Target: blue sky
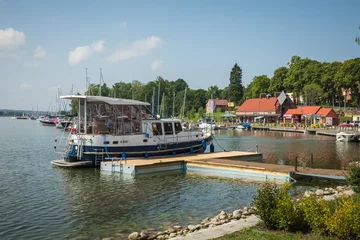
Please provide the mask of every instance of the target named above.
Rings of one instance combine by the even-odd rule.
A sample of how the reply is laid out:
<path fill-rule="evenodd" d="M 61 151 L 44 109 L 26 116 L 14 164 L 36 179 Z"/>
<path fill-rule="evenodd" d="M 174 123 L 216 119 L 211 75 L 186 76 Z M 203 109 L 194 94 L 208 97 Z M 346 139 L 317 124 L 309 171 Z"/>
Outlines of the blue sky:
<path fill-rule="evenodd" d="M 355 37 L 360 35 L 360 1 L 248 1 L 212 0 L 196 1 L 56 1 L 0 0 L 0 71 L 1 75 L 0 108 L 31 109 L 47 110 L 51 102 L 55 105 L 55 98 L 59 88 L 66 95 L 74 85 L 74 91 L 83 91 L 85 87 L 85 72 L 84 68 L 88 68 L 88 74 L 91 82 L 99 83 L 99 68 L 102 68 L 105 83 L 110 86 L 119 81 L 129 82 L 136 80 L 146 83 L 161 76 L 169 80 L 184 78 L 193 89 L 201 88 L 206 89 L 213 84 L 222 89 L 229 84 L 229 72 L 236 61 L 243 70 L 243 85 L 248 85 L 254 76 L 265 74 L 271 77 L 276 68 L 286 65 L 292 56 L 308 57 L 320 61 L 342 61 L 360 56 L 360 47 L 354 41 Z"/>

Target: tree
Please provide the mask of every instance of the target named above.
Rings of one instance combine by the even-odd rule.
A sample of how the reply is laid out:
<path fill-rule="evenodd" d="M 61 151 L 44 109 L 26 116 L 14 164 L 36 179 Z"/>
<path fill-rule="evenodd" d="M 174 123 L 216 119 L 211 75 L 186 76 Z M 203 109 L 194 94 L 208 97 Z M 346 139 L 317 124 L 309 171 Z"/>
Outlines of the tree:
<path fill-rule="evenodd" d="M 323 72 L 321 79 L 320 86 L 322 87 L 323 93 L 323 98 L 324 96 L 323 102 L 331 103 L 333 107 L 335 106 L 335 102 L 336 98 L 339 102 L 340 101 L 341 91 L 341 80 L 339 77 L 339 72 L 342 65 L 342 63 L 340 62 L 336 62 L 328 63 L 326 62 L 322 64 Z"/>
<path fill-rule="evenodd" d="M 360 46 L 360 37 L 356 37 L 355 40 Z M 360 25 L 359 28 L 360 30 Z"/>
<path fill-rule="evenodd" d="M 236 103 L 240 102 L 241 99 L 243 95 L 244 88 L 242 84 L 242 70 L 238 65 L 236 62 L 235 64 L 231 71 L 230 76 L 230 82 L 228 92 L 228 97 L 230 100 L 231 101 Z"/>
<path fill-rule="evenodd" d="M 310 106 L 312 106 L 316 104 L 322 96 L 323 93 L 321 88 L 319 85 L 315 84 L 308 84 L 310 85 L 306 85 L 303 90 L 306 104 Z"/>
<path fill-rule="evenodd" d="M 277 92 L 281 92 L 282 90 L 286 90 L 284 87 L 284 83 L 286 79 L 287 75 L 288 69 L 287 67 L 280 67 L 274 71 L 274 74 L 270 81 L 269 92 L 273 93 Z"/>
<path fill-rule="evenodd" d="M 210 99 L 212 97 L 214 99 L 221 98 L 221 90 L 217 87 L 219 86 L 213 85 L 215 86 L 210 86 L 207 91 L 206 96 L 207 99 Z"/>
<path fill-rule="evenodd" d="M 266 93 L 270 92 L 268 91 L 270 84 L 270 79 L 266 76 L 268 75 L 262 75 L 260 76 L 255 76 L 252 81 L 251 86 L 251 98 L 258 98 L 260 95 L 260 93 Z"/>

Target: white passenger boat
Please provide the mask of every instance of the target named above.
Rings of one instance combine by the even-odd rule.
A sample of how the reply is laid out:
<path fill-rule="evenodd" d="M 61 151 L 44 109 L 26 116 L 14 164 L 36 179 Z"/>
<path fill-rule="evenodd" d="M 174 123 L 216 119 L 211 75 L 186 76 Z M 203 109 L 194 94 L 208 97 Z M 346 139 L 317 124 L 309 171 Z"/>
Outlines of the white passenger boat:
<path fill-rule="evenodd" d="M 337 141 L 346 142 L 355 142 L 359 141 L 359 135 L 352 133 L 351 133 L 340 132 L 336 134 L 336 139 Z"/>
<path fill-rule="evenodd" d="M 211 132 L 203 132 L 200 130 L 183 130 L 180 119 L 160 119 L 152 114 L 148 107 L 149 103 L 133 100 L 96 96 L 71 95 L 59 97 L 78 103 L 78 117 L 73 122 L 73 126 L 68 137 L 58 137 L 55 141 L 55 149 L 62 154 L 63 159 L 52 161 L 53 164 L 64 166 L 81 166 L 85 165 L 96 166 L 100 165 L 100 161 L 133 157 L 142 157 L 146 158 L 154 156 L 161 156 L 204 152 L 212 137 Z"/>

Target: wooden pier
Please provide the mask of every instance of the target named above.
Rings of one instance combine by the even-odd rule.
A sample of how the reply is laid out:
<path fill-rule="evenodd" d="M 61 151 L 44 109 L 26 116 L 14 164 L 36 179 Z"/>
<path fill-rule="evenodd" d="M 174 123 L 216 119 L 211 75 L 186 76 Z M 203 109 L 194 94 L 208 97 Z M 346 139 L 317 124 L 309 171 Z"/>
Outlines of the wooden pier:
<path fill-rule="evenodd" d="M 111 161 L 101 162 L 101 170 L 126 173 L 134 175 L 172 171 L 176 170 L 210 175 L 215 176 L 221 176 L 233 178 L 243 178 L 262 181 L 268 179 L 274 179 L 280 182 L 295 180 L 299 180 L 308 177 L 313 177 L 335 179 L 345 179 L 345 173 L 341 170 L 297 167 L 296 172 L 294 166 L 282 165 L 263 163 L 261 153 L 230 151 L 232 152 L 222 152 L 199 154 L 187 155 L 149 159 L 138 159 Z"/>

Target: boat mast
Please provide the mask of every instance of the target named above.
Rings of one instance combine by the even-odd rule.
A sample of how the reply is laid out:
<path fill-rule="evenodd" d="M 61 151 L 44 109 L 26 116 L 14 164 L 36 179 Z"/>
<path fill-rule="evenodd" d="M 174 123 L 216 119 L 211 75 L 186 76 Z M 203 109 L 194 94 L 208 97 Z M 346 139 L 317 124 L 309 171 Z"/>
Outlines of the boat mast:
<path fill-rule="evenodd" d="M 99 67 L 100 73 L 100 83 L 99 92 L 99 96 L 103 96 L 102 95 L 101 89 L 103 83 L 104 85 L 104 82 L 102 73 L 102 69 L 100 68 Z"/>
<path fill-rule="evenodd" d="M 152 114 L 155 115 L 154 109 L 154 105 L 155 91 L 155 87 L 153 87 L 152 103 Z"/>
<path fill-rule="evenodd" d="M 182 117 L 180 118 L 184 118 L 185 106 L 186 97 L 187 87 L 185 87 L 185 90 L 183 102 L 182 113 Z"/>
<path fill-rule="evenodd" d="M 157 103 L 157 114 L 159 114 L 159 110 L 161 109 L 159 109 L 160 97 L 160 78 L 159 80 L 158 90 Z"/>
<path fill-rule="evenodd" d="M 85 94 L 83 95 L 87 95 L 88 87 L 88 81 L 87 68 L 85 68 L 86 72 L 86 83 Z"/>
<path fill-rule="evenodd" d="M 172 115 L 173 119 L 175 116 L 174 112 L 175 114 L 175 90 L 173 93 L 173 104 Z"/>

